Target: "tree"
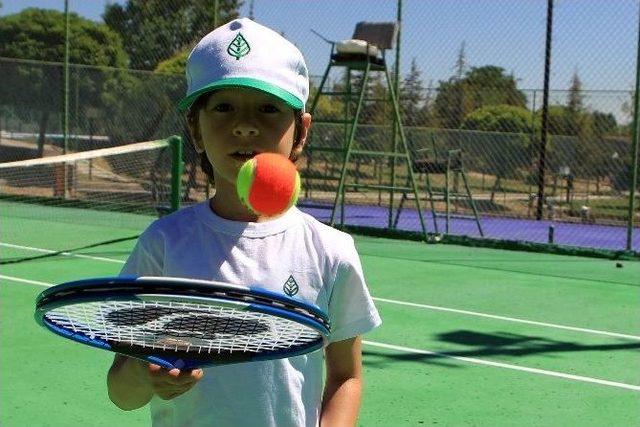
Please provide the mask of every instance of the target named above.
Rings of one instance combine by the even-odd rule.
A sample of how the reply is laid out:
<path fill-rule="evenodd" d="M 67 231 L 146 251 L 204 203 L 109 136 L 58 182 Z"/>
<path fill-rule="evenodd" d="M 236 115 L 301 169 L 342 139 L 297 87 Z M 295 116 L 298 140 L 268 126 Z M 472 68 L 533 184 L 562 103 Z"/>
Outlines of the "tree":
<path fill-rule="evenodd" d="M 28 8 L 16 14 L 0 17 L 0 38 L 3 42 L 0 46 L 0 56 L 4 57 L 53 62 L 60 62 L 64 61 L 65 33 L 65 18 L 63 13 L 57 11 L 32 8 Z M 103 24 L 97 23 L 80 17 L 74 13 L 70 13 L 69 17 L 70 31 L 70 63 L 90 65 L 119 67 L 124 65 L 127 59 L 119 36 Z"/>
<path fill-rule="evenodd" d="M 584 104 L 584 96 L 582 92 L 582 83 L 576 70 L 573 74 L 567 98 L 567 106 L 566 110 L 568 115 L 569 123 L 571 127 L 570 132 L 571 135 L 577 135 L 583 132 L 585 124 Z"/>
<path fill-rule="evenodd" d="M 481 67 L 472 67 L 461 80 L 457 76 L 451 77 L 447 82 L 440 81 L 440 89 L 435 101 L 435 111 L 444 127 L 449 128 L 458 128 L 466 116 L 472 111 L 485 106 L 498 105 L 509 105 L 521 107 L 526 107 L 526 95 L 521 91 L 517 89 L 517 83 L 515 77 L 506 75 L 503 68 L 495 66 L 485 66 Z"/>
<path fill-rule="evenodd" d="M 39 128 L 38 153 L 42 155 L 46 131 L 51 115 L 62 111 L 63 87 L 63 67 L 59 65 L 17 62 L 13 64 L 7 64 L 0 80 L 0 99 L 14 108 L 38 113 Z M 65 23 L 64 14 L 56 11 L 31 8 L 16 14 L 0 17 L 0 57 L 56 62 L 64 61 Z M 126 64 L 126 56 L 120 38 L 105 25 L 84 19 L 71 12 L 69 18 L 71 43 L 70 48 L 70 62 L 101 66 L 120 67 Z M 98 76 L 83 71 L 82 77 L 76 77 L 74 83 L 84 95 L 88 105 L 98 100 L 105 81 Z"/>
<path fill-rule="evenodd" d="M 538 125 L 530 111 L 525 108 L 511 105 L 490 105 L 478 109 L 466 116 L 462 124 L 462 129 L 487 132 L 473 136 L 483 147 L 480 153 L 482 157 L 483 172 L 494 174 L 496 178 L 491 193 L 491 201 L 494 201 L 495 193 L 501 186 L 502 179 L 515 176 L 518 170 L 523 167 L 529 165 L 531 157 L 529 153 L 529 149 Z"/>
<path fill-rule="evenodd" d="M 618 124 L 615 116 L 611 113 L 605 113 L 598 111 L 592 113 L 594 132 L 599 136 L 611 135 L 612 134 L 617 133 L 618 128 Z"/>
<path fill-rule="evenodd" d="M 153 70 L 160 62 L 173 56 L 198 40 L 213 29 L 215 11 L 211 0 L 168 1 L 164 0 L 127 0 L 126 4 L 122 5 L 117 3 L 107 4 L 103 17 L 106 24 L 121 36 L 130 59 L 130 67 L 136 69 Z M 220 0 L 218 22 L 222 24 L 238 17 L 238 9 L 243 4 L 242 0 Z"/>
<path fill-rule="evenodd" d="M 426 99 L 425 92 L 420 70 L 417 65 L 415 58 L 412 58 L 411 67 L 409 73 L 402 82 L 400 89 L 400 104 L 402 115 L 403 124 L 409 126 L 416 126 L 425 124 L 423 107 Z"/>
<path fill-rule="evenodd" d="M 562 134 L 573 136 L 564 149 L 565 153 L 557 153 L 567 156 L 562 165 L 571 165 L 572 174 L 588 178 L 593 177 L 599 178 L 602 174 L 601 139 L 596 129 L 594 115 L 586 110 L 584 103 L 584 92 L 577 70 L 572 77 L 567 97 L 567 105 L 559 110 L 563 127 Z M 605 119 L 600 115 L 598 119 Z"/>
<path fill-rule="evenodd" d="M 188 57 L 190 51 L 186 49 L 177 53 L 173 56 L 159 63 L 156 67 L 154 71 L 160 73 L 167 74 L 184 75 L 186 70 L 186 65 Z"/>
<path fill-rule="evenodd" d="M 627 124 L 622 125 L 620 131 L 623 135 L 624 134 L 631 136 L 632 134 L 632 127 L 634 122 L 635 106 L 635 92 L 632 87 L 628 92 L 627 100 L 622 103 L 621 109 L 623 113 L 627 116 L 628 120 Z"/>
<path fill-rule="evenodd" d="M 554 170 L 561 166 L 569 166 L 572 174 L 584 178 L 595 178 L 598 187 L 600 178 L 609 174 L 609 166 L 606 160 L 609 156 L 603 137 L 617 131 L 618 125 L 614 115 L 598 111 L 588 112 L 584 106 L 584 93 L 577 72 L 572 78 L 570 87 L 567 96 L 567 105 L 553 105 L 548 108 L 548 131 L 553 142 L 553 150 L 549 158 L 549 167 Z M 542 111 L 538 111 L 536 116 L 540 117 Z"/>
<path fill-rule="evenodd" d="M 359 118 L 359 124 L 389 124 L 393 117 L 391 112 L 393 112 L 389 97 L 388 85 L 383 73 L 377 72 L 369 72 Z M 360 93 L 364 76 L 364 72 L 351 72 L 350 86 L 352 95 L 350 105 L 351 117 L 355 114 L 358 101 L 358 97 Z M 346 72 L 343 81 L 337 86 L 341 88 L 346 88 Z"/>
<path fill-rule="evenodd" d="M 547 120 L 548 131 L 549 135 L 575 136 L 576 130 L 571 114 L 566 106 L 558 105 L 551 105 L 548 107 Z M 541 118 L 542 111 L 541 109 L 536 113 Z"/>
<path fill-rule="evenodd" d="M 344 106 L 343 97 L 323 95 L 318 98 L 317 104 L 313 114 L 315 119 L 322 121 L 323 120 L 335 120 L 342 119 L 344 114 Z M 318 95 L 318 87 L 310 81 L 310 88 L 308 108 L 312 108 L 310 107 Z M 333 88 L 335 92 L 340 92 L 342 89 Z M 326 82 L 324 90 L 327 91 L 327 84 Z"/>
<path fill-rule="evenodd" d="M 434 107 L 435 100 L 437 95 L 438 91 L 433 84 L 433 80 L 430 80 L 426 89 L 425 90 L 424 100 L 423 105 L 420 112 L 421 119 L 424 120 L 423 126 L 432 127 L 440 127 L 441 125 L 438 117 Z"/>
<path fill-rule="evenodd" d="M 456 61 L 455 70 L 455 77 L 459 80 L 463 78 L 464 74 L 467 70 L 466 49 L 465 50 L 466 44 L 464 40 L 461 44 Z"/>

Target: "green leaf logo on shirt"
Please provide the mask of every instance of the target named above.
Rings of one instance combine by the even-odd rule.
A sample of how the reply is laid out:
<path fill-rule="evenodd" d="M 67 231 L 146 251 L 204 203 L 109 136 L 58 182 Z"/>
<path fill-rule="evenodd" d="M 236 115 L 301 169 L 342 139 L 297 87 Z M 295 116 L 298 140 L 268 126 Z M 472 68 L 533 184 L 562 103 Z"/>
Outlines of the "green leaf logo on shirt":
<path fill-rule="evenodd" d="M 298 293 L 299 289 L 298 285 L 293 276 L 289 276 L 283 287 L 283 291 L 287 296 L 292 297 Z"/>
<path fill-rule="evenodd" d="M 230 44 L 227 49 L 228 54 L 234 57 L 238 60 L 242 57 L 247 55 L 251 50 L 250 46 L 246 40 L 241 33 L 237 33 L 239 34 L 234 38 Z"/>

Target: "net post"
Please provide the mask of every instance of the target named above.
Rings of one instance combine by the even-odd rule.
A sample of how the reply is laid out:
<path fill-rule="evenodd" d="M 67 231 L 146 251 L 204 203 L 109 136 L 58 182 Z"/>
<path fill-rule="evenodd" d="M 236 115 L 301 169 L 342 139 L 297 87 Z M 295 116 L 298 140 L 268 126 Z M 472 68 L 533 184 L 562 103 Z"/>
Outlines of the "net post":
<path fill-rule="evenodd" d="M 168 139 L 172 154 L 171 188 L 171 211 L 174 212 L 180 208 L 181 194 L 181 180 L 183 171 L 182 150 L 182 138 L 178 136 L 173 136 Z"/>

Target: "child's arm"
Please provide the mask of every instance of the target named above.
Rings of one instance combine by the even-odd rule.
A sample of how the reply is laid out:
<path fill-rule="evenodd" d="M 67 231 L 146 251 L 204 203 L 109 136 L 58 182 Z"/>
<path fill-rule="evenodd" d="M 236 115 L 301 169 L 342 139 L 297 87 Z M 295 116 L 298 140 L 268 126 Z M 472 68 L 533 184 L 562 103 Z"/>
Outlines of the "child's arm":
<path fill-rule="evenodd" d="M 362 373 L 361 338 L 357 337 L 332 343 L 326 348 L 325 353 L 327 372 L 322 405 L 321 422 L 322 427 L 341 426 L 354 426 L 357 420 L 360 403 L 362 384 Z"/>
<path fill-rule="evenodd" d="M 107 377 L 108 391 L 109 397 L 115 405 L 124 410 L 134 410 L 146 405 L 155 394 L 165 400 L 170 400 L 184 393 L 193 387 L 203 377 L 203 371 L 199 369 L 181 372 L 177 369 L 170 370 L 164 369 L 159 366 L 121 355 L 116 355 Z"/>

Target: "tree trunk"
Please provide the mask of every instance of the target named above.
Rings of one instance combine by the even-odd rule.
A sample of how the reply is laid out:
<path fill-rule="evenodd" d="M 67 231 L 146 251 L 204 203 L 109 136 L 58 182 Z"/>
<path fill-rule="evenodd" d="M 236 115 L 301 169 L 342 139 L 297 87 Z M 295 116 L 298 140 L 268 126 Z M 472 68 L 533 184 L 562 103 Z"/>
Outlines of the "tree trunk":
<path fill-rule="evenodd" d="M 502 177 L 499 175 L 498 175 L 491 190 L 490 201 L 493 205 L 494 202 L 495 194 L 498 188 L 501 188 L 501 181 Z"/>
<path fill-rule="evenodd" d="M 37 157 L 41 158 L 44 154 L 44 146 L 46 139 L 46 131 L 49 115 L 50 114 L 48 110 L 43 110 L 40 118 L 39 127 L 39 134 L 37 144 Z"/>

